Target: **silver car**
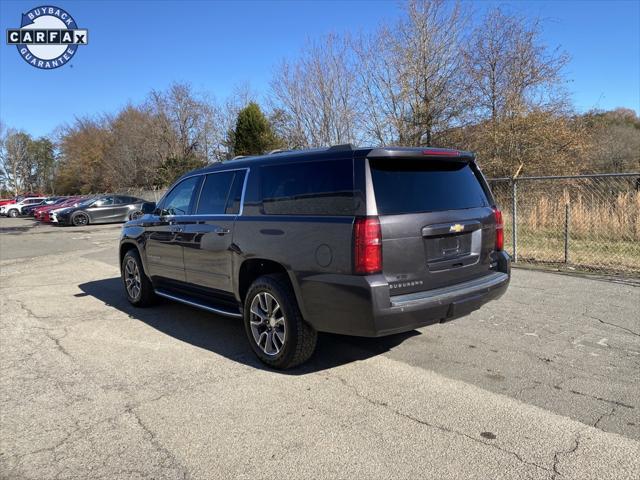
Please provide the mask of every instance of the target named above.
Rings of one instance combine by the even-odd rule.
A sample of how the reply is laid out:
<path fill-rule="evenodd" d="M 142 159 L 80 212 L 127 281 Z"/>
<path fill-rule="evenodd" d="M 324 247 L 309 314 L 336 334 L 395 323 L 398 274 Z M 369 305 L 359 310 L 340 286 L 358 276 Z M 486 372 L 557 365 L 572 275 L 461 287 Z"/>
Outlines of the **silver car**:
<path fill-rule="evenodd" d="M 141 211 L 142 204 L 147 201 L 134 197 L 122 195 L 103 195 L 91 198 L 84 201 L 75 206 L 63 210 L 57 213 L 58 224 L 79 226 L 96 223 L 108 223 L 125 222 Z"/>

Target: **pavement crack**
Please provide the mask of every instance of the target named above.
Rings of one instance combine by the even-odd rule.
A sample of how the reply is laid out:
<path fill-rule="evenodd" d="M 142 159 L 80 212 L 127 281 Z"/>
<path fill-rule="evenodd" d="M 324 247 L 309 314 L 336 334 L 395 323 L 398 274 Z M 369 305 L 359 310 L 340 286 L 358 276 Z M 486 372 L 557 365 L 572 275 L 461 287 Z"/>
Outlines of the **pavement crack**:
<path fill-rule="evenodd" d="M 173 453 L 161 444 L 157 438 L 156 434 L 144 423 L 139 415 L 135 410 L 136 406 L 132 407 L 127 407 L 124 413 L 131 415 L 143 432 L 150 444 L 168 460 L 170 464 L 169 467 L 179 471 L 182 479 L 186 479 L 190 478 L 189 474 L 185 466 L 180 463 Z"/>
<path fill-rule="evenodd" d="M 612 323 L 605 321 L 598 317 L 588 314 L 586 307 L 585 310 L 582 316 L 595 320 L 596 320 L 601 323 L 607 325 L 623 330 L 635 336 L 640 337 L 640 333 L 634 331 L 625 327 Z"/>
<path fill-rule="evenodd" d="M 570 449 L 557 451 L 554 454 L 551 480 L 555 480 L 558 476 L 562 476 L 558 469 L 560 462 L 560 456 L 567 456 L 573 453 L 578 449 L 580 440 L 580 433 L 577 433 L 573 441 L 573 445 Z"/>
<path fill-rule="evenodd" d="M 616 400 L 612 400 L 597 396 L 592 395 L 582 392 L 576 390 L 570 389 L 569 392 L 573 394 L 582 396 L 590 398 L 607 403 L 614 405 L 618 407 L 622 407 L 630 409 L 634 409 L 635 407 Z"/>
<path fill-rule="evenodd" d="M 404 412 L 403 412 L 383 401 L 373 399 L 363 394 L 354 386 L 348 383 L 346 379 L 334 374 L 330 374 L 337 379 L 345 386 L 349 388 L 360 398 L 373 405 L 384 408 L 396 415 L 403 418 L 418 424 L 447 433 L 466 438 L 474 442 L 482 445 L 505 453 L 515 458 L 521 463 L 527 465 L 549 472 L 552 471 L 548 468 L 540 465 L 534 462 L 527 461 L 518 453 L 500 446 L 498 444 L 488 442 L 463 432 L 442 425 L 431 423 Z"/>
<path fill-rule="evenodd" d="M 600 415 L 598 419 L 594 422 L 593 427 L 598 428 L 600 428 L 599 423 L 606 417 L 612 417 L 615 413 L 615 412 L 618 407 L 617 405 L 614 405 L 609 412 L 606 412 Z"/>
<path fill-rule="evenodd" d="M 32 310 L 26 306 L 25 302 L 15 299 L 14 300 L 18 305 L 27 315 L 29 317 L 39 320 L 45 320 L 50 318 L 51 317 L 38 315 Z"/>

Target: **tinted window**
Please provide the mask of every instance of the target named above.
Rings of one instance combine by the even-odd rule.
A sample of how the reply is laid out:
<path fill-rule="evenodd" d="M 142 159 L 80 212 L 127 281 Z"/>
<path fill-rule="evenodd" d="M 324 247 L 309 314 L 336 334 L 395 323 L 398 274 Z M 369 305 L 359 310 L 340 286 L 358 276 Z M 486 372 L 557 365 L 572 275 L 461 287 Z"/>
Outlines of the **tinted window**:
<path fill-rule="evenodd" d="M 346 160 L 330 161 L 275 165 L 261 168 L 263 206 L 264 213 L 269 214 L 315 215 L 349 215 L 354 213 L 355 207 L 355 202 L 353 190 L 353 162 Z"/>
<path fill-rule="evenodd" d="M 191 201 L 195 188 L 199 182 L 199 177 L 191 177 L 184 180 L 174 187 L 162 202 L 162 211 L 163 215 L 183 215 L 188 214 Z"/>
<path fill-rule="evenodd" d="M 385 160 L 370 159 L 370 165 L 378 211 L 382 214 L 398 214 L 472 208 L 489 205 L 486 195 L 474 172 L 469 164 L 460 162 L 401 160 L 403 159 Z"/>
<path fill-rule="evenodd" d="M 104 197 L 99 199 L 91 206 L 96 207 L 100 207 L 109 206 L 114 204 L 114 197 Z"/>
<path fill-rule="evenodd" d="M 224 214 L 235 172 L 222 172 L 213 174 L 206 175 L 200 196 L 196 212 L 198 214 Z"/>
<path fill-rule="evenodd" d="M 241 202 L 242 192 L 246 175 L 246 171 L 236 171 L 233 182 L 229 197 L 226 207 L 226 214 L 239 214 Z"/>

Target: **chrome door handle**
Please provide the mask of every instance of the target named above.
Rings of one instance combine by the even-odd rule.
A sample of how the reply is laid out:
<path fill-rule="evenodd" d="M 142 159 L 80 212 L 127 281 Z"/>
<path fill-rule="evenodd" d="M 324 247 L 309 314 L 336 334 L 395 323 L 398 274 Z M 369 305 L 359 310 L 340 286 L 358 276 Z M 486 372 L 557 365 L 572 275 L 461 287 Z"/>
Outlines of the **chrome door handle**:
<path fill-rule="evenodd" d="M 215 233 L 219 235 L 224 235 L 230 233 L 230 230 L 226 228 L 218 227 L 214 229 L 213 228 L 213 233 Z"/>

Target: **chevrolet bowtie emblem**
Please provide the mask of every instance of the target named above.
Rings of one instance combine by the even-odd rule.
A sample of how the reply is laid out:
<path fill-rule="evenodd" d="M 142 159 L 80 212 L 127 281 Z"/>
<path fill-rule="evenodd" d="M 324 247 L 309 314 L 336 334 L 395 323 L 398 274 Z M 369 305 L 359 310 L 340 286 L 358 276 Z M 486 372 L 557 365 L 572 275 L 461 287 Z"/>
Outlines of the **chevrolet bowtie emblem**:
<path fill-rule="evenodd" d="M 464 225 L 459 224 L 455 224 L 450 227 L 450 232 L 453 232 L 458 233 L 464 230 Z"/>

